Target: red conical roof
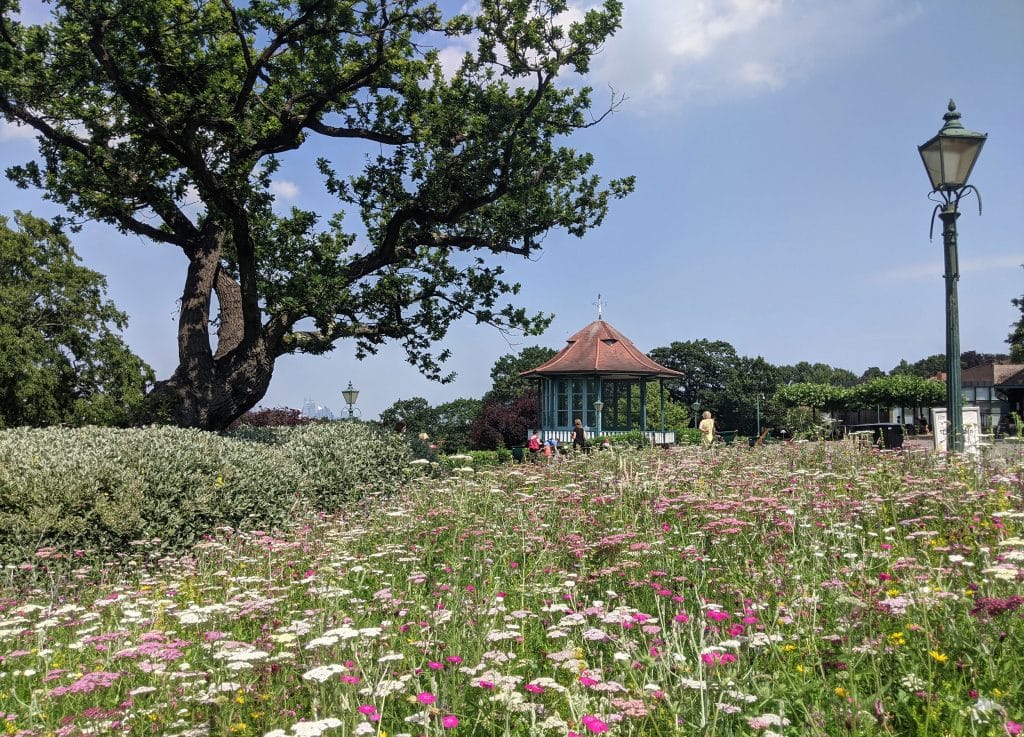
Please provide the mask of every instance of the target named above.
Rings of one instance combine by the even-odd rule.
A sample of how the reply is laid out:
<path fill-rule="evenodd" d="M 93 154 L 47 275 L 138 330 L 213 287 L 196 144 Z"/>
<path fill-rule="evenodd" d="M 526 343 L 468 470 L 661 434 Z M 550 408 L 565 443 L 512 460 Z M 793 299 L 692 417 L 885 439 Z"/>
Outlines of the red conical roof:
<path fill-rule="evenodd" d="M 679 372 L 660 365 L 645 355 L 627 338 L 608 323 L 600 319 L 591 323 L 568 339 L 568 345 L 547 362 L 521 375 L 527 378 L 564 375 L 593 374 L 602 376 L 679 378 L 685 376 Z"/>

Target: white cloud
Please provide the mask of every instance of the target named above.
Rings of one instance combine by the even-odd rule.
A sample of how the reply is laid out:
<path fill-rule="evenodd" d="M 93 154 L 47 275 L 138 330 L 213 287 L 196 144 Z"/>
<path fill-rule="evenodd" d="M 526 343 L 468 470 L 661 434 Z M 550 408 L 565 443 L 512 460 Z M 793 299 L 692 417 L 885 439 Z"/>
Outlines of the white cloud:
<path fill-rule="evenodd" d="M 0 121 L 0 142 L 4 142 L 20 140 L 33 140 L 37 132 L 32 127 L 25 125 L 13 124 L 6 121 Z"/>
<path fill-rule="evenodd" d="M 278 198 L 282 200 L 292 200 L 297 198 L 300 193 L 299 185 L 294 182 L 286 180 L 273 180 L 270 185 L 270 192 Z"/>
<path fill-rule="evenodd" d="M 798 0 L 789 3 L 782 0 L 625 0 L 622 27 L 595 59 L 591 82 L 607 84 L 628 96 L 633 111 L 648 112 L 695 102 L 707 103 L 781 89 L 833 60 L 862 50 L 879 38 L 908 22 L 920 12 L 919 7 L 891 0 Z"/>

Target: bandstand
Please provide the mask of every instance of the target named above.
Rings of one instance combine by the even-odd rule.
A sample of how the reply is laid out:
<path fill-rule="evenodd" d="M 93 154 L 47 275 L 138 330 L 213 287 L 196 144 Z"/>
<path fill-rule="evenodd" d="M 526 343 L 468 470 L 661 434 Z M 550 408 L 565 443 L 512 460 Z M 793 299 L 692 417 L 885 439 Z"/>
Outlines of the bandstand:
<path fill-rule="evenodd" d="M 540 433 L 542 440 L 553 436 L 563 443 L 570 440 L 575 419 L 581 419 L 589 439 L 640 430 L 655 444 L 675 443 L 675 433 L 665 429 L 665 380 L 683 378 L 682 373 L 660 365 L 641 352 L 628 338 L 600 317 L 569 338 L 566 347 L 545 363 L 520 375 L 538 382 Z M 647 405 L 649 383 L 657 381 L 659 417 L 649 424 Z"/>

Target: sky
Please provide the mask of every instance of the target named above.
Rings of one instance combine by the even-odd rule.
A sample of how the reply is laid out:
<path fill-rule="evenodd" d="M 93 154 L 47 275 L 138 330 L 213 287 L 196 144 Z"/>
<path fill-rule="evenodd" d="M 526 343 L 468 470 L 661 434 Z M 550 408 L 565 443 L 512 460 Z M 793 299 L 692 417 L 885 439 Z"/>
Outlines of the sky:
<path fill-rule="evenodd" d="M 884 369 L 946 351 L 941 222 L 930 241 L 930 186 L 916 147 L 939 131 L 949 98 L 955 100 L 965 128 L 989 134 L 971 179 L 984 198 L 981 216 L 973 196 L 961 203 L 959 307 L 961 349 L 1008 353 L 1006 338 L 1021 312 L 1009 301 L 1024 294 L 1024 5 L 1020 0 L 926 0 L 625 0 L 623 27 L 595 59 L 589 78 L 598 108 L 615 90 L 628 98 L 614 114 L 572 138 L 571 145 L 596 155 L 595 171 L 605 178 L 636 175 L 636 193 L 613 204 L 603 225 L 580 239 L 558 231 L 548 234 L 539 257 L 503 261 L 509 276 L 522 284 L 520 305 L 555 315 L 542 337 L 508 336 L 466 320 L 455 325 L 444 344 L 454 354 L 447 366 L 457 377 L 448 385 L 429 381 L 408 364 L 398 345 L 358 362 L 352 344 L 342 340 L 329 355 L 283 357 L 260 407 L 301 407 L 307 399 L 343 414 L 342 390 L 350 383 L 360 392 L 355 410 L 369 420 L 400 399 L 423 397 L 433 405 L 464 397 L 478 398 L 491 387 L 490 371 L 497 358 L 534 344 L 561 349 L 568 337 L 598 317 L 598 295 L 605 318 L 644 351 L 682 340 L 727 340 L 741 356 L 760 356 L 777 365 L 816 361 L 860 373 L 872 366 Z M 72 238 L 84 264 L 107 276 L 109 297 L 131 317 L 124 338 L 164 378 L 176 367 L 176 320 L 185 262 L 174 250 L 94 224 Z M 326 204 L 318 176 L 307 161 L 283 166 L 274 187 L 281 206 Z M 3 180 L 0 184 L 3 214 L 20 208 L 46 217 L 57 213 L 52 204 Z M 27 161 L 35 147 L 26 131 L 0 123 L 0 162 Z M 39 0 L 22 0 L 26 20 L 44 17 Z M 589 5 L 572 1 L 573 13 Z"/>

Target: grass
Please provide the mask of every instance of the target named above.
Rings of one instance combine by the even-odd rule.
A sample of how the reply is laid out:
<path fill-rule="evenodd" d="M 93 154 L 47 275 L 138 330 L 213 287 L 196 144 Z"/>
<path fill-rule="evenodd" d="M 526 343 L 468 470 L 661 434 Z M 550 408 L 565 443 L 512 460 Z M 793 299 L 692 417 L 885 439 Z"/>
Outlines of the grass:
<path fill-rule="evenodd" d="M 345 514 L 297 520 L 288 530 L 242 534 L 225 528 L 183 557 L 147 560 L 144 552 L 104 563 L 39 557 L 32 565 L 6 567 L 0 590 L 0 733 L 23 735 L 424 735 L 1003 735 L 1020 733 L 1024 715 L 1024 460 L 951 460 L 923 452 L 891 453 L 832 443 L 625 453 L 594 453 L 551 466 L 512 465 L 421 479 L 393 496 L 353 505 Z"/>

